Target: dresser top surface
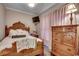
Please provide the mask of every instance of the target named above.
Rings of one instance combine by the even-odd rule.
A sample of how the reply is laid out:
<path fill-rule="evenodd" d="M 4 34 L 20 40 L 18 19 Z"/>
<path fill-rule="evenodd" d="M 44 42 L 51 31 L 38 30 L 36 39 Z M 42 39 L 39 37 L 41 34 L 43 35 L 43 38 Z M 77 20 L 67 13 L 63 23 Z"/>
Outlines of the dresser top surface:
<path fill-rule="evenodd" d="M 79 26 L 77 25 L 62 25 L 60 26 L 50 26 L 53 27 L 64 27 L 75 26 Z"/>

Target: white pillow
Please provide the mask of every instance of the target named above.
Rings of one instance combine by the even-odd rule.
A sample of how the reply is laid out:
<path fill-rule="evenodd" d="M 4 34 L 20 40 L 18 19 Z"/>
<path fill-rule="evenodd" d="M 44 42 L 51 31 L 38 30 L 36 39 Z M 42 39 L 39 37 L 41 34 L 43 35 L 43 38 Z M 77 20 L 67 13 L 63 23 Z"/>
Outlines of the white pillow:
<path fill-rule="evenodd" d="M 28 31 L 23 30 L 21 29 L 17 29 L 17 33 L 19 34 L 16 35 L 24 35 L 28 36 L 29 35 Z"/>
<path fill-rule="evenodd" d="M 18 32 L 22 32 L 24 30 L 20 29 L 15 30 Z"/>
<path fill-rule="evenodd" d="M 29 32 L 24 30 L 23 33 L 27 35 L 25 36 L 29 36 L 30 35 Z"/>
<path fill-rule="evenodd" d="M 12 29 L 11 29 L 9 33 L 9 36 L 17 35 L 17 31 Z"/>
<path fill-rule="evenodd" d="M 16 35 L 24 35 L 22 34 L 23 30 L 22 29 L 18 29 L 16 30 L 18 34 Z"/>

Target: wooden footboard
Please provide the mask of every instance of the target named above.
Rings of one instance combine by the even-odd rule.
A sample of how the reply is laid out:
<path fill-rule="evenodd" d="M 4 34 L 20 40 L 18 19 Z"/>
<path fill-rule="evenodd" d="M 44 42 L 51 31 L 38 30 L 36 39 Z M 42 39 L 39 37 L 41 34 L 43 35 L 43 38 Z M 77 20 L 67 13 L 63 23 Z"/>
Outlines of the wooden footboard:
<path fill-rule="evenodd" d="M 1 56 L 30 56 L 43 55 L 43 43 L 42 42 L 38 42 L 37 45 L 38 46 L 34 49 L 30 48 L 31 49 L 25 49 L 21 51 L 18 53 L 17 54 L 16 46 L 16 42 L 14 43 L 13 44 L 12 48 L 6 49 L 5 49 L 2 51 L 0 53 Z"/>

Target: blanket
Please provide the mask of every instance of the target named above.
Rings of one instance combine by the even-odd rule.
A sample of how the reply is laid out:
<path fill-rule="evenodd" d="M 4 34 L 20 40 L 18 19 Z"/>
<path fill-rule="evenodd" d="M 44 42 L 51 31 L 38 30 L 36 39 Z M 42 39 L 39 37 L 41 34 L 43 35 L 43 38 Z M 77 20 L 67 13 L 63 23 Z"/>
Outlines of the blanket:
<path fill-rule="evenodd" d="M 12 39 L 11 37 L 7 37 L 1 42 L 0 43 L 0 51 L 6 48 L 12 48 L 12 43 L 16 42 L 17 52 L 18 52 L 24 49 L 35 48 L 36 48 L 37 42 L 37 38 L 30 36 L 24 38 L 20 38 Z"/>
<path fill-rule="evenodd" d="M 37 43 L 36 38 L 29 36 L 31 37 L 27 37 L 27 38 L 22 40 L 16 41 L 17 48 L 17 52 L 19 52 L 24 49 L 35 48 L 36 48 Z"/>

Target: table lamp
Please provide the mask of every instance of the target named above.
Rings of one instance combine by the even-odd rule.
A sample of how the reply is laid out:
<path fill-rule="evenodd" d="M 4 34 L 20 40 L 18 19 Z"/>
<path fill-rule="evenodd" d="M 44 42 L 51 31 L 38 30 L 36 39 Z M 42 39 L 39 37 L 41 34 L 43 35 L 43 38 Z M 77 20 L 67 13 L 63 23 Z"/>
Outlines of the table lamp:
<path fill-rule="evenodd" d="M 77 9 L 74 4 L 68 4 L 67 6 L 66 13 L 69 14 L 70 14 L 70 24 L 72 25 L 73 18 L 72 14 L 77 11 Z"/>

